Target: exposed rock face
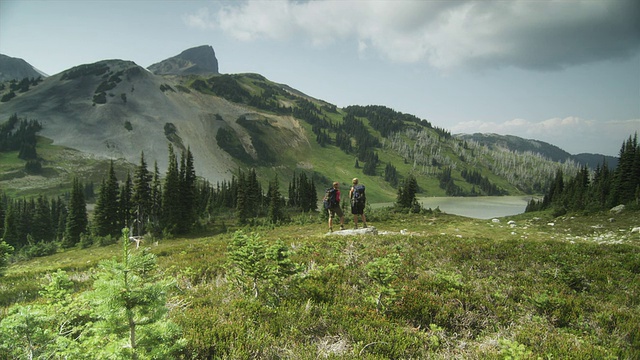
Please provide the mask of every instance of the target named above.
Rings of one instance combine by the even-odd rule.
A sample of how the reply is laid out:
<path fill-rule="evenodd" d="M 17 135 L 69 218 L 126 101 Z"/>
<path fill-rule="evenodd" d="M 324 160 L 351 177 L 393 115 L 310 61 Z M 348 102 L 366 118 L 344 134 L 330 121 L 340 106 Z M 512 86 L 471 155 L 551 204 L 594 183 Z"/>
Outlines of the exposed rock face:
<path fill-rule="evenodd" d="M 188 49 L 178 55 L 149 66 L 148 70 L 157 75 L 181 75 L 196 74 L 200 75 L 207 74 L 218 74 L 218 62 L 213 49 L 209 44 L 197 47 Z"/>
<path fill-rule="evenodd" d="M 6 55 L 0 54 L 0 82 L 12 80 L 21 80 L 25 78 L 37 78 L 40 76 L 46 77 L 46 75 L 38 71 L 31 65 L 24 60 L 19 58 L 14 58 Z"/>

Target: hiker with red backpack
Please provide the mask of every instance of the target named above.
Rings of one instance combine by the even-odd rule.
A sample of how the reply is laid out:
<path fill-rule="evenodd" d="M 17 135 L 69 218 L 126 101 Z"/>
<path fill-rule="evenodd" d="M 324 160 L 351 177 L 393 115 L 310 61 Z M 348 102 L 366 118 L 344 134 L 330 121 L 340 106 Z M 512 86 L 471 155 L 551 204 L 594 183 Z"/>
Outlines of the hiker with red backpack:
<path fill-rule="evenodd" d="M 364 185 L 360 184 L 358 178 L 354 178 L 352 181 L 352 186 L 349 193 L 349 196 L 351 200 L 351 211 L 354 216 L 354 225 L 357 230 L 358 224 L 358 216 L 361 216 L 363 224 L 363 228 L 367 228 L 366 218 L 364 214 L 364 210 L 366 202 L 365 187 Z"/>
<path fill-rule="evenodd" d="M 340 206 L 340 197 L 339 182 L 333 182 L 332 187 L 326 190 L 324 199 L 323 200 L 324 208 L 328 210 L 329 216 L 328 224 L 329 226 L 329 231 L 332 233 L 333 229 L 332 225 L 334 216 L 339 216 L 340 220 L 340 230 L 344 230 L 344 214 Z"/>

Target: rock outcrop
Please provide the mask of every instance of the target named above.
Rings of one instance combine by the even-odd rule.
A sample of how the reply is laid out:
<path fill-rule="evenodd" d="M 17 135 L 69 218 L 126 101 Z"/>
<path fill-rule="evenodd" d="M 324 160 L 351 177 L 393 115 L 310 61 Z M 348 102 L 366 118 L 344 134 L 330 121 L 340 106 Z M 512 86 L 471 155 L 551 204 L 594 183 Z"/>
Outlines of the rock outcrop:
<path fill-rule="evenodd" d="M 213 48 L 209 44 L 197 47 L 188 49 L 178 55 L 149 66 L 148 70 L 157 75 L 183 75 L 196 74 L 200 75 L 219 74 L 218 69 L 218 62 Z"/>
<path fill-rule="evenodd" d="M 339 235 L 343 236 L 354 235 L 378 235 L 378 231 L 374 226 L 370 226 L 366 228 L 352 229 L 348 229 L 330 232 L 326 235 Z"/>

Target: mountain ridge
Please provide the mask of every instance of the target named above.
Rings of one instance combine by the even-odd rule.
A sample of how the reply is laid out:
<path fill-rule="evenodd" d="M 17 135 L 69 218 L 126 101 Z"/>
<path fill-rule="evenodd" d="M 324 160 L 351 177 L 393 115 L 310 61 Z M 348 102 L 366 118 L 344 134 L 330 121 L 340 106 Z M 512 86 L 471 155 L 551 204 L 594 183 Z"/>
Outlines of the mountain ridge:
<path fill-rule="evenodd" d="M 591 169 L 595 169 L 598 166 L 602 166 L 605 160 L 609 168 L 615 168 L 618 162 L 618 158 L 600 154 L 586 153 L 572 154 L 555 145 L 540 140 L 532 139 L 527 139 L 513 135 L 502 135 L 494 133 L 475 133 L 471 134 L 455 134 L 456 137 L 467 140 L 472 140 L 484 145 L 491 147 L 502 147 L 512 151 L 526 152 L 528 151 L 538 153 L 548 158 L 553 161 L 564 162 L 568 160 L 572 160 L 583 166 L 587 166 Z"/>
<path fill-rule="evenodd" d="M 194 154 L 197 175 L 211 182 L 228 180 L 241 168 L 258 168 L 263 181 L 276 175 L 286 180 L 296 171 L 310 172 L 318 181 L 329 182 L 333 179 L 359 177 L 369 184 L 374 196 L 386 202 L 395 196 L 398 182 L 411 173 L 416 174 L 423 193 L 432 196 L 473 194 L 480 195 L 487 193 L 478 185 L 481 180 L 499 193 L 520 194 L 542 191 L 559 166 L 571 173 L 577 171 L 573 163 L 559 164 L 538 156 L 499 153 L 477 144 L 470 147 L 443 129 L 434 128 L 425 120 L 381 106 L 352 106 L 341 108 L 308 95 L 290 86 L 271 81 L 258 74 L 156 74 L 130 61 L 115 59 L 77 66 L 45 79 L 37 85 L 0 104 L 0 121 L 16 113 L 20 118 L 37 119 L 44 125 L 40 135 L 52 139 L 55 145 L 67 146 L 104 159 L 123 159 L 133 164 L 138 163 L 142 151 L 149 165 L 156 160 L 162 173 L 168 167 L 167 148 L 170 143 L 179 152 L 188 149 Z M 520 163 L 517 174 L 507 168 L 501 170 L 504 156 L 512 157 L 511 163 Z M 539 169 L 534 175 L 523 173 L 533 168 Z"/>

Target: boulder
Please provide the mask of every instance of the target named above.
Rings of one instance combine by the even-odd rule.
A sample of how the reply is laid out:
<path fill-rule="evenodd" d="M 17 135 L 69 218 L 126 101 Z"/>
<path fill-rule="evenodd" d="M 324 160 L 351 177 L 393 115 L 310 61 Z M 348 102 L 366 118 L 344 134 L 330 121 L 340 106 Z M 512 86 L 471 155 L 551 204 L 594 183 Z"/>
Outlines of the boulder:
<path fill-rule="evenodd" d="M 378 235 L 378 232 L 376 228 L 372 226 L 370 226 L 366 228 L 350 229 L 340 230 L 327 233 L 327 235 L 339 235 L 343 236 L 354 235 Z"/>
<path fill-rule="evenodd" d="M 617 214 L 621 212 L 625 209 L 625 205 L 619 205 L 610 209 L 610 212 Z"/>

